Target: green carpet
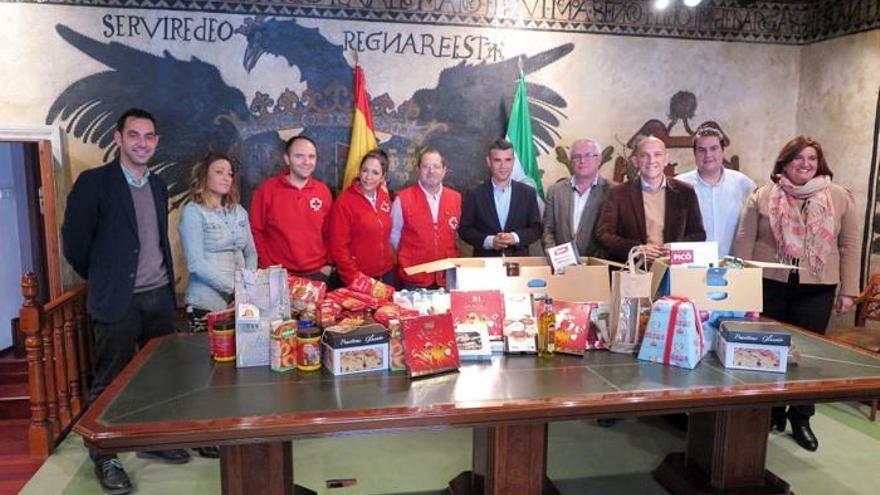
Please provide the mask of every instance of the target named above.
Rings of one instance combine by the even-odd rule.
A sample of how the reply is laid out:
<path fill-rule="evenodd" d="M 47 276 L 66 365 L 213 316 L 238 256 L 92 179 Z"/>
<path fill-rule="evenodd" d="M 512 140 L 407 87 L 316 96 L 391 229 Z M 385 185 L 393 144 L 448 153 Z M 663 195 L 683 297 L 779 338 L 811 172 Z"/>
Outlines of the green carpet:
<path fill-rule="evenodd" d="M 471 435 L 468 429 L 440 430 L 310 439 L 294 442 L 294 471 L 297 482 L 320 493 L 330 495 L 439 494 L 449 479 L 471 466 Z M 592 421 L 575 421 L 551 424 L 547 472 L 562 494 L 585 494 L 620 495 L 637 493 L 647 495 L 667 493 L 651 477 L 650 472 L 668 452 L 683 450 L 685 435 L 672 429 L 659 417 L 622 421 L 610 428 L 600 428 Z M 880 422 L 871 424 L 866 418 L 867 405 L 846 404 L 819 405 L 812 424 L 820 441 L 819 451 L 811 453 L 799 448 L 788 434 L 772 434 L 768 448 L 768 468 L 790 483 L 797 495 L 859 495 L 877 493 L 880 475 Z M 179 493 L 194 495 L 219 493 L 219 469 L 217 461 L 197 458 L 185 466 L 168 466 L 141 459 L 128 453 L 120 456 L 140 495 Z M 92 495 L 100 492 L 86 451 L 77 435 L 70 435 L 47 461 L 21 493 L 25 495 Z M 357 479 L 355 487 L 326 489 L 326 479 Z"/>

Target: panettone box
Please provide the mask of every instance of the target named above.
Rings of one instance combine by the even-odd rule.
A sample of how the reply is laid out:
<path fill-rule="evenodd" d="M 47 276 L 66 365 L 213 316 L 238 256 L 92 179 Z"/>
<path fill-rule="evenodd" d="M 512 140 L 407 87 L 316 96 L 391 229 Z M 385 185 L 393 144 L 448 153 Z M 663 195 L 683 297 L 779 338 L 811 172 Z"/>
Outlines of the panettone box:
<path fill-rule="evenodd" d="M 726 368 L 778 372 L 784 373 L 786 369 L 789 348 L 791 344 L 791 334 L 783 330 L 783 325 L 765 322 L 735 321 L 723 321 L 717 334 L 716 353 L 719 359 Z"/>
<path fill-rule="evenodd" d="M 344 375 L 372 371 L 389 369 L 389 330 L 376 322 L 358 326 L 336 326 L 325 329 L 323 336 L 323 364 L 333 375 Z"/>
<path fill-rule="evenodd" d="M 403 343 L 407 368 L 410 377 L 417 377 L 457 370 L 460 365 L 460 361 L 451 313 L 410 318 L 401 321 Z"/>

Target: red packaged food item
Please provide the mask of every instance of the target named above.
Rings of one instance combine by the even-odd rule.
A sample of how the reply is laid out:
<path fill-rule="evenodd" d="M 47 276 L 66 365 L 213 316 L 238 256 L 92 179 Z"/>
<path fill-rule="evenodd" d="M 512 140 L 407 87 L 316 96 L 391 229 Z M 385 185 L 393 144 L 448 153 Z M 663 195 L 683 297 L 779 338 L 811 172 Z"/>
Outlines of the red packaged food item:
<path fill-rule="evenodd" d="M 341 288 L 334 291 L 346 297 L 355 299 L 359 300 L 368 305 L 368 307 L 375 309 L 380 305 L 380 300 L 370 295 L 359 292 L 346 288 Z"/>
<path fill-rule="evenodd" d="M 360 273 L 347 287 L 351 290 L 365 294 L 375 298 L 380 301 L 391 301 L 393 297 L 394 291 L 393 287 L 380 281 Z"/>
<path fill-rule="evenodd" d="M 387 328 L 391 320 L 399 320 L 400 310 L 399 306 L 395 304 L 387 304 L 376 309 L 373 315 L 374 320 L 378 323 L 381 324 Z"/>
<path fill-rule="evenodd" d="M 402 308 L 395 304 L 387 304 L 382 306 L 381 306 L 374 312 L 373 317 L 377 322 L 387 327 L 388 327 L 390 320 L 400 320 L 420 315 L 418 311 L 413 309 Z"/>
<path fill-rule="evenodd" d="M 503 324 L 505 316 L 503 296 L 500 290 L 463 291 L 455 290 L 450 293 L 451 303 L 451 313 L 455 324 L 470 323 L 485 323 L 488 327 L 490 338 L 501 339 L 503 332 Z"/>
<path fill-rule="evenodd" d="M 340 319 L 342 311 L 342 307 L 336 302 L 332 300 L 324 300 L 318 308 L 317 320 L 321 327 L 328 328 L 326 327 L 333 326 Z"/>
<path fill-rule="evenodd" d="M 355 311 L 363 311 L 370 307 L 370 304 L 359 297 L 353 297 L 349 294 L 342 292 L 348 289 L 337 289 L 326 294 L 326 299 L 328 299 L 339 304 L 342 310 Z M 357 296 L 370 297 L 362 294 L 353 293 L 359 295 Z"/>
<path fill-rule="evenodd" d="M 298 312 L 305 310 L 310 303 L 317 307 L 322 303 L 326 293 L 326 283 L 292 275 L 288 275 L 288 289 L 292 310 Z"/>
<path fill-rule="evenodd" d="M 555 352 L 584 356 L 591 321 L 590 314 L 592 307 L 591 303 L 582 303 L 554 300 L 553 305 L 556 325 L 555 338 Z M 543 300 L 540 304 L 543 312 Z"/>
<path fill-rule="evenodd" d="M 457 347 L 452 318 L 449 313 L 416 317 L 401 321 L 401 333 L 408 372 L 410 377 L 417 377 L 457 370 L 460 364 L 460 360 Z"/>

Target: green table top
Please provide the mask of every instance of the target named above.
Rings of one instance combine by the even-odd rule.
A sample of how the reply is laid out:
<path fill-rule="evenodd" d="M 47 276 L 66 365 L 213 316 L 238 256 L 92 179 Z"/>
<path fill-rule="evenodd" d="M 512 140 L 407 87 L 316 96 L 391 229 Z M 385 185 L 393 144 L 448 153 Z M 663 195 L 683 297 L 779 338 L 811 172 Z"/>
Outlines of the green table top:
<path fill-rule="evenodd" d="M 274 373 L 269 367 L 241 368 L 211 362 L 206 336 L 175 335 L 160 339 L 145 350 L 148 355 L 129 369 L 89 413 L 98 425 L 111 429 L 145 424 L 207 421 L 248 418 L 308 418 L 310 423 L 356 420 L 383 414 L 402 418 L 483 411 L 574 407 L 580 413 L 598 412 L 648 413 L 655 409 L 693 409 L 744 404 L 743 396 L 752 396 L 752 403 L 775 403 L 799 399 L 832 400 L 880 393 L 880 358 L 861 352 L 797 331 L 792 338 L 802 356 L 799 366 L 790 366 L 786 374 L 724 369 L 712 352 L 693 370 L 640 361 L 631 356 L 602 351 L 589 351 L 585 357 L 558 355 L 548 360 L 531 356 L 497 356 L 485 361 L 464 361 L 459 372 L 412 380 L 404 373 L 378 372 L 336 377 L 326 371 Z"/>

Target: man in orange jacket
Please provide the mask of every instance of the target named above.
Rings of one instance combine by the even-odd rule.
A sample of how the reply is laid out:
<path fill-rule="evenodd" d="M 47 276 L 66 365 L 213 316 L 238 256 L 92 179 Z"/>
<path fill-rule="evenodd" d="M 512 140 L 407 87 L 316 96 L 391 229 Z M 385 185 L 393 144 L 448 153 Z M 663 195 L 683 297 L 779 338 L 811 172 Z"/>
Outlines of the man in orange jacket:
<path fill-rule="evenodd" d="M 451 257 L 457 257 L 459 253 L 456 243 L 456 237 L 461 215 L 461 194 L 442 184 L 448 169 L 439 150 L 429 147 L 423 149 L 419 155 L 418 182 L 399 192 L 393 204 L 391 213 L 393 224 L 391 235 L 391 242 L 398 254 L 398 275 L 397 280 L 401 288 L 408 289 L 445 287 L 445 278 L 443 272 L 426 273 L 407 275 L 404 269 L 411 266 Z"/>

